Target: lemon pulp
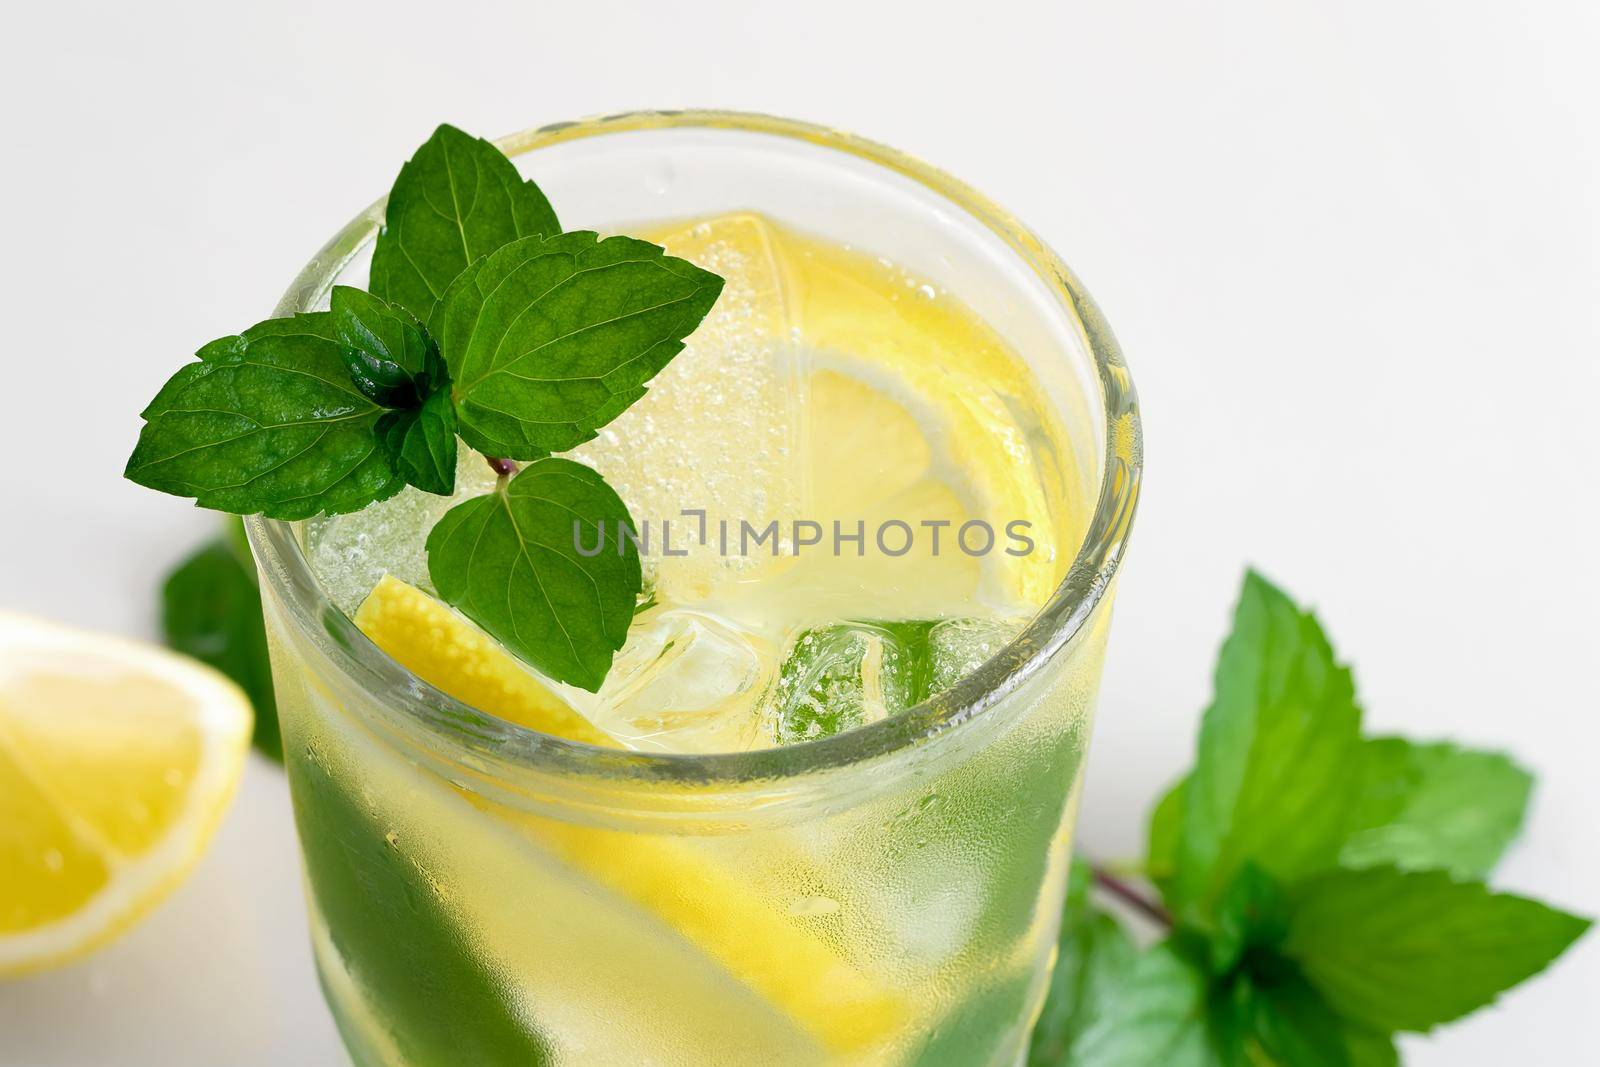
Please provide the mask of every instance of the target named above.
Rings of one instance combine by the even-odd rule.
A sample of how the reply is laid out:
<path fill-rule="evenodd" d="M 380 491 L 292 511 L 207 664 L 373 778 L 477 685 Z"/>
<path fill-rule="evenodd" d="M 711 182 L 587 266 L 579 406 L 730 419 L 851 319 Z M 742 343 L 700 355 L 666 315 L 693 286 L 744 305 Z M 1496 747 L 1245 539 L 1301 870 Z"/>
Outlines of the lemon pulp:
<path fill-rule="evenodd" d="M 0 613 L 0 872 L 0 974 L 30 970 L 65 961 L 106 942 L 127 928 L 175 885 L 197 860 L 232 794 L 246 753 L 253 713 L 239 688 L 208 668 L 149 646 L 62 628 L 23 616 Z"/>

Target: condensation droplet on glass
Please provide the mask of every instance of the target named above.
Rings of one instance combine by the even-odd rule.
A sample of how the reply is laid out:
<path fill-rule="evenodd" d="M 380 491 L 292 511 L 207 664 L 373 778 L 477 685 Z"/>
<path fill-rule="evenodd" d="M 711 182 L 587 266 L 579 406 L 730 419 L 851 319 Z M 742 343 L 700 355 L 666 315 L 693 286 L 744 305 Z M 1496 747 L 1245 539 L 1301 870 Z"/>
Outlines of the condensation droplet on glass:
<path fill-rule="evenodd" d="M 817 917 L 836 913 L 840 908 L 839 902 L 832 898 L 820 896 L 805 896 L 796 898 L 791 902 L 788 910 L 790 915 L 798 918 Z"/>

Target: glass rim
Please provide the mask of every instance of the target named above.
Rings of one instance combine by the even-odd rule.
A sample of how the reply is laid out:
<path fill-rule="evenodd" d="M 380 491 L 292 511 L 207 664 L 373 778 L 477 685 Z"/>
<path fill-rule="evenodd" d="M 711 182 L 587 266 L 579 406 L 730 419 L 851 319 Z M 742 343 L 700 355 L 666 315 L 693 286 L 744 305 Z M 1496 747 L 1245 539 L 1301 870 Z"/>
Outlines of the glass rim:
<path fill-rule="evenodd" d="M 1073 272 L 1041 239 L 1008 212 L 962 181 L 897 150 L 832 128 L 758 113 L 717 110 L 644 111 L 618 113 L 527 129 L 495 141 L 511 157 L 562 143 L 604 135 L 668 129 L 717 130 L 768 135 L 832 149 L 908 178 L 974 220 L 999 239 L 1046 285 L 1092 358 L 1102 406 L 1104 451 L 1095 509 L 1062 582 L 1017 638 L 954 686 L 902 713 L 827 738 L 745 752 L 701 754 L 646 752 L 606 748 L 556 737 L 487 715 L 422 680 L 377 648 L 323 592 L 289 523 L 252 515 L 244 523 L 266 581 L 305 639 L 385 710 L 501 768 L 603 778 L 736 786 L 790 779 L 867 762 L 949 733 L 993 707 L 1039 672 L 1085 627 L 1112 586 L 1126 547 L 1142 479 L 1142 441 L 1136 394 L 1117 341 L 1097 306 Z M 306 310 L 326 295 L 341 271 L 378 232 L 385 201 L 381 198 L 341 229 L 299 273 L 274 312 L 280 316 Z"/>

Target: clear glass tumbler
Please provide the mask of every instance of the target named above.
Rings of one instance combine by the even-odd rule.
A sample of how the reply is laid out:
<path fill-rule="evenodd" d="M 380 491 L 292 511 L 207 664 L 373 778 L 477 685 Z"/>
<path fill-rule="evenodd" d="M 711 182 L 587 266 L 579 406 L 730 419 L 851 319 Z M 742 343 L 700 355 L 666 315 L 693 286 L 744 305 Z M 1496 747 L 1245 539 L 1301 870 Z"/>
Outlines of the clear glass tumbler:
<path fill-rule="evenodd" d="M 545 736 L 482 714 L 418 680 L 376 649 L 318 588 L 295 525 L 254 519 L 248 529 L 261 572 L 289 777 L 307 875 L 315 952 L 327 998 L 355 1061 L 369 1067 L 526 1064 L 900 1064 L 1010 1067 L 1020 1061 L 1048 979 L 1069 858 L 1069 841 L 1116 576 L 1139 491 L 1141 447 L 1134 391 L 1112 335 L 1079 282 L 1039 239 L 975 191 L 904 155 L 829 129 L 767 117 L 715 112 L 633 113 L 527 131 L 501 143 L 573 224 L 617 231 L 639 222 L 753 209 L 813 235 L 867 249 L 947 288 L 987 321 L 1029 365 L 1070 436 L 1070 454 L 1036 457 L 1087 493 L 1086 522 L 1059 551 L 1065 580 L 1018 638 L 954 688 L 902 714 L 820 741 L 737 754 L 681 755 L 606 750 Z M 305 267 L 276 313 L 324 309 L 334 283 L 363 284 L 382 203 L 353 220 Z"/>

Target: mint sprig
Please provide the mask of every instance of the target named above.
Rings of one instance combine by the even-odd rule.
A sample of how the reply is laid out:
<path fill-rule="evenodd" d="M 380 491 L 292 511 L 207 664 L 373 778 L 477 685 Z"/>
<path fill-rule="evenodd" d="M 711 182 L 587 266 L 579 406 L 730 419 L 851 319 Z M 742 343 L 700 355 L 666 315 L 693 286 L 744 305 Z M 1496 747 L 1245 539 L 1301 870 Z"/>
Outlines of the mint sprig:
<path fill-rule="evenodd" d="M 1108 1014 L 1110 994 L 1128 973 L 1138 955 L 1132 938 L 1114 917 L 1094 907 L 1091 900 L 1092 877 L 1087 864 L 1078 861 L 1070 869 L 1056 959 L 1046 1003 L 1032 1034 L 1030 1062 L 1042 1064 L 1063 1063 L 1085 1028 Z"/>
<path fill-rule="evenodd" d="M 1445 871 L 1408 871 L 1383 867 L 1325 872 L 1293 888 L 1285 953 L 1301 961 L 1308 977 L 1340 1013 L 1370 1026 L 1387 1031 L 1425 1031 L 1486 1006 L 1502 991 L 1539 972 L 1589 927 L 1589 922 L 1515 895 L 1492 893 L 1483 883 L 1458 881 Z"/>
<path fill-rule="evenodd" d="M 405 483 L 375 433 L 385 409 L 362 393 L 351 378 L 330 314 L 323 312 L 265 321 L 239 335 L 212 342 L 198 352 L 199 361 L 178 370 L 143 413 L 145 423 L 124 475 L 135 482 L 167 493 L 194 497 L 200 506 L 237 514 L 259 513 L 286 521 L 354 511 L 398 493 Z"/>
<path fill-rule="evenodd" d="M 437 300 L 467 266 L 521 237 L 557 235 L 561 229 L 550 203 L 535 183 L 523 179 L 511 162 L 492 143 L 443 124 L 402 168 L 387 199 L 384 226 L 375 245 L 369 281 L 372 294 L 407 308 L 419 319 L 427 321 Z"/>
<path fill-rule="evenodd" d="M 1265 578 L 1249 572 L 1216 670 L 1214 698 L 1204 714 L 1195 767 L 1167 792 L 1152 813 L 1144 875 L 1160 892 L 1164 907 L 1140 898 L 1128 881 L 1097 870 L 1092 878 L 1138 908 L 1163 934 L 1154 946 L 1135 956 L 1111 916 L 1085 898 L 1090 868 L 1080 860 L 1063 918 L 1060 954 L 1080 957 L 1052 987 L 1032 1043 L 1029 1067 L 1264 1067 L 1388 1067 L 1399 1063 L 1394 1034 L 1425 1031 L 1470 1013 L 1545 967 L 1588 929 L 1590 922 L 1524 898 L 1492 891 L 1482 881 L 1518 831 L 1531 788 L 1531 778 L 1505 756 L 1455 746 L 1363 737 L 1354 686 L 1318 622 Z"/>
<path fill-rule="evenodd" d="M 710 310 L 722 289 L 723 279 L 688 262 L 665 255 L 661 247 L 621 235 L 600 241 L 596 233 L 582 231 L 516 241 L 475 263 L 453 282 L 429 319 L 455 384 L 461 436 L 474 449 L 515 459 L 532 459 L 575 448 L 645 394 L 645 384 L 683 348 L 683 342 Z"/>
<path fill-rule="evenodd" d="M 418 407 L 388 412 L 378 423 L 377 432 L 398 471 L 411 486 L 436 495 L 449 495 L 454 492 L 457 467 L 457 429 L 454 403 L 447 388 L 428 394 Z"/>
<path fill-rule="evenodd" d="M 420 321 L 402 306 L 391 304 L 369 293 L 347 286 L 334 286 L 330 298 L 330 313 L 335 333 L 352 382 L 368 398 L 384 407 L 405 409 L 416 407 L 424 396 L 450 384 L 438 349 Z"/>
<path fill-rule="evenodd" d="M 1225 1000 L 1214 1000 L 1209 973 L 1194 945 L 1171 939 L 1135 957 L 1122 975 L 1098 995 L 1104 1005 L 1097 1017 L 1089 1021 L 1064 1057 L 1050 1061 L 1033 1058 L 1029 1062 L 1092 1067 L 1204 1067 L 1213 1063 L 1236 1064 L 1240 1044 L 1235 1013 Z"/>
<path fill-rule="evenodd" d="M 369 292 L 342 286 L 331 291 L 330 310 L 266 322 L 207 346 L 166 384 L 150 405 L 126 474 L 132 480 L 222 511 L 292 520 L 355 511 L 411 486 L 443 496 L 454 492 L 459 438 L 483 453 L 502 478 L 495 491 L 452 508 L 428 537 L 429 575 L 442 596 L 527 662 L 556 680 L 597 691 L 626 635 L 642 579 L 636 548 L 620 534 L 633 528 L 626 507 L 596 472 L 550 455 L 582 444 L 644 394 L 648 382 L 675 356 L 715 303 L 724 280 L 647 242 L 580 231 L 561 233 L 547 198 L 490 143 L 443 125 L 403 168 L 390 194 L 373 260 Z M 576 549 L 604 538 L 608 547 L 593 556 Z M 514 460 L 535 461 L 513 479 Z"/>
<path fill-rule="evenodd" d="M 1336 857 L 1346 831 L 1347 809 L 1356 784 L 1346 770 L 1359 744 L 1360 716 L 1349 671 L 1338 664 L 1318 622 L 1257 574 L 1247 573 L 1230 636 L 1224 644 L 1216 667 L 1213 702 L 1202 719 L 1197 764 L 1188 782 L 1177 842 L 1176 911 L 1195 923 L 1213 919 L 1218 896 L 1248 859 L 1273 875 L 1289 878 L 1325 867 Z"/>
<path fill-rule="evenodd" d="M 332 290 L 330 313 L 352 381 L 363 394 L 389 409 L 378 421 L 374 430 L 399 475 L 409 484 L 431 494 L 448 495 L 454 491 L 456 468 L 456 415 L 445 361 L 427 330 L 408 310 L 353 287 L 337 286 Z"/>
<path fill-rule="evenodd" d="M 596 471 L 569 460 L 551 457 L 534 462 L 491 492 L 451 508 L 434 526 L 427 543 L 430 575 L 441 597 L 464 612 L 497 639 L 510 646 L 536 649 L 541 668 L 548 674 L 590 690 L 598 690 L 631 623 L 641 580 L 641 566 L 635 542 L 619 533 L 634 528 L 624 503 Z M 578 545 L 600 548 L 591 556 L 578 551 Z"/>
<path fill-rule="evenodd" d="M 1503 754 L 1470 750 L 1449 743 L 1417 744 L 1395 736 L 1365 740 L 1361 754 L 1362 786 L 1340 857 L 1341 866 L 1364 867 L 1389 864 L 1412 870 L 1441 869 L 1465 879 L 1486 877 L 1520 829 L 1532 786 L 1532 776 Z"/>

